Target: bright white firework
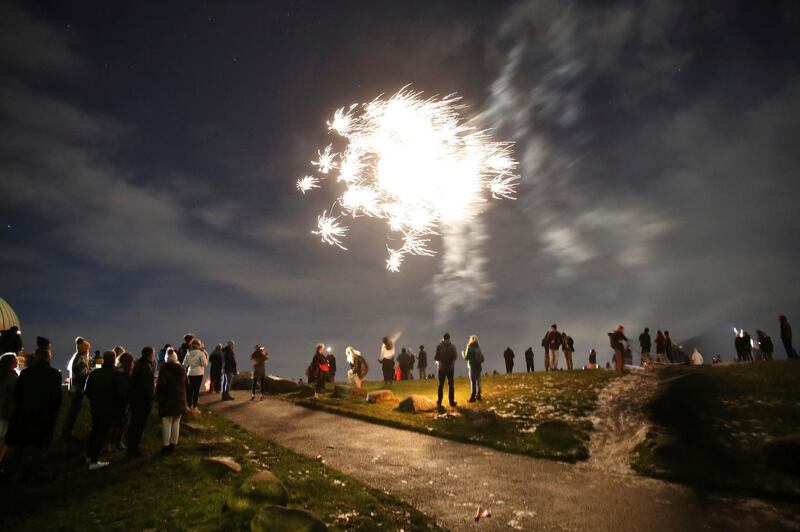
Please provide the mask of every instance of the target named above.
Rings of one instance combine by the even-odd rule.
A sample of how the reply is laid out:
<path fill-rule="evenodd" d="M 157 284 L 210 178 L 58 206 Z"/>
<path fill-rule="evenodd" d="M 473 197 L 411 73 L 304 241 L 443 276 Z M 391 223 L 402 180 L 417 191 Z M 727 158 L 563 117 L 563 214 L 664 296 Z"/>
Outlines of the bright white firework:
<path fill-rule="evenodd" d="M 388 248 L 387 270 L 397 271 L 406 255 L 431 256 L 430 237 L 439 233 L 442 226 L 460 223 L 476 215 L 488 199 L 514 199 L 519 178 L 516 173 L 517 163 L 512 156 L 510 143 L 495 141 L 489 131 L 478 129 L 463 120 L 459 113 L 464 107 L 457 96 L 423 98 L 421 93 L 404 88 L 389 98 L 380 97 L 366 104 L 356 104 L 338 109 L 327 125 L 341 140 L 342 150 L 336 153 L 332 144 L 318 152 L 318 159 L 312 162 L 323 178 L 337 169 L 336 181 L 346 187 L 336 202 L 341 212 L 328 215 L 327 211 L 318 217 L 318 230 L 313 232 L 325 242 L 345 249 L 342 242 L 348 230 L 337 221 L 341 215 L 375 217 L 387 221 L 391 240 L 401 239 L 404 245 L 398 249 Z M 304 180 L 298 180 L 297 188 L 305 194 L 318 183 Z"/>
<path fill-rule="evenodd" d="M 304 194 L 312 189 L 319 188 L 319 179 L 315 177 L 307 175 L 297 180 L 296 188 Z"/>

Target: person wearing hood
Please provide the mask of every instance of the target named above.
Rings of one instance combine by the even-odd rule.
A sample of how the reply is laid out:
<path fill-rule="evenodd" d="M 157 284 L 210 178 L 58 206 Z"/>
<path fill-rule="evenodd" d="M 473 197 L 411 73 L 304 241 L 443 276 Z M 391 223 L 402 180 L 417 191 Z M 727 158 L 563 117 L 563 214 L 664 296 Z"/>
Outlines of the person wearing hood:
<path fill-rule="evenodd" d="M 173 452 L 179 439 L 181 417 L 187 412 L 187 395 L 188 381 L 186 373 L 180 363 L 176 352 L 170 348 L 167 354 L 167 362 L 159 373 L 156 389 L 156 393 L 158 400 L 158 414 L 162 421 L 162 455 Z"/>
<path fill-rule="evenodd" d="M 140 444 L 146 424 L 151 412 L 154 392 L 154 373 L 155 359 L 154 348 L 148 346 L 142 349 L 140 357 L 133 368 L 130 383 L 130 420 L 126 440 L 128 457 L 132 458 L 141 457 L 139 449 Z"/>
<path fill-rule="evenodd" d="M 382 339 L 379 361 L 382 367 L 382 370 L 384 385 L 391 385 L 394 379 L 394 366 L 395 350 L 393 338 L 387 336 Z"/>
<path fill-rule="evenodd" d="M 85 383 L 88 376 L 91 371 L 89 357 L 89 352 L 91 345 L 87 340 L 81 337 L 77 337 L 75 341 L 76 350 L 68 363 L 67 368 L 69 375 L 69 391 L 71 395 L 71 400 L 62 429 L 61 440 L 67 440 L 73 437 L 73 429 L 81 409 L 84 393 Z"/>
<path fill-rule="evenodd" d="M 180 364 L 183 366 L 186 355 L 191 348 L 191 342 L 195 339 L 195 335 L 191 333 L 186 333 L 183 338 L 183 341 L 177 352 Z"/>
<path fill-rule="evenodd" d="M 108 350 L 103 353 L 103 362 L 102 367 L 91 372 L 87 378 L 85 388 L 85 394 L 90 400 L 92 424 L 87 446 L 87 455 L 90 471 L 107 466 L 108 462 L 100 461 L 99 458 L 103 449 L 114 431 L 119 413 L 124 400 L 120 386 L 121 380 L 119 374 L 115 369 L 116 352 Z"/>
<path fill-rule="evenodd" d="M 347 346 L 345 353 L 349 367 L 348 374 L 348 381 L 352 381 L 355 385 L 356 389 L 360 389 L 368 371 L 368 366 L 361 353 L 351 346 Z"/>
<path fill-rule="evenodd" d="M 690 357 L 690 365 L 695 366 L 701 366 L 705 363 L 703 357 L 697 348 L 695 347 Z"/>
<path fill-rule="evenodd" d="M 205 369 L 208 364 L 208 355 L 199 338 L 193 338 L 190 343 L 190 347 L 186 354 L 182 363 L 187 372 L 189 383 L 187 401 L 190 411 L 196 413 L 200 413 L 197 407 L 200 391 L 205 373 Z"/>
<path fill-rule="evenodd" d="M 468 402 L 482 401 L 481 386 L 481 381 L 482 365 L 484 362 L 484 356 L 479 345 L 477 336 L 473 335 L 469 337 L 463 356 L 467 363 L 469 377 L 470 379 L 470 397 Z"/>
<path fill-rule="evenodd" d="M 441 412 L 442 406 L 444 381 L 447 380 L 448 384 L 448 393 L 449 403 L 452 408 L 457 407 L 454 394 L 454 365 L 457 358 L 457 351 L 455 347 L 451 342 L 449 333 L 445 333 L 441 341 L 436 349 L 435 360 L 438 364 L 438 380 L 437 407 Z"/>
<path fill-rule="evenodd" d="M 265 347 L 257 345 L 256 344 L 255 349 L 250 358 L 253 366 L 253 372 L 251 390 L 251 401 L 255 400 L 256 389 L 258 384 L 261 394 L 260 399 L 264 400 L 266 396 L 266 362 L 269 358 L 269 355 Z"/>
<path fill-rule="evenodd" d="M 6 439 L 7 445 L 16 451 L 15 468 L 23 466 L 23 473 L 34 473 L 41 465 L 43 456 L 52 439 L 62 400 L 61 387 L 61 372 L 51 367 L 52 352 L 50 339 L 37 336 L 37 348 L 30 360 L 30 364 L 21 372 L 14 386 L 14 407 L 9 424 Z M 27 465 L 22 464 L 29 453 L 31 459 Z"/>
<path fill-rule="evenodd" d="M 16 370 L 18 366 L 18 361 L 16 353 L 12 352 L 8 352 L 0 356 L 0 466 L 7 451 L 6 436 L 14 405 L 14 389 L 18 376 Z"/>

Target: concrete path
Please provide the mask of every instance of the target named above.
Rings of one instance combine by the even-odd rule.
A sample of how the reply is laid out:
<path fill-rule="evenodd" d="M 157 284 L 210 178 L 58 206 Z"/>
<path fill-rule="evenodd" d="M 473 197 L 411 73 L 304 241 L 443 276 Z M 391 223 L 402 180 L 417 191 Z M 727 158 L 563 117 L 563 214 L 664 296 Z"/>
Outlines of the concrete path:
<path fill-rule="evenodd" d="M 701 501 L 690 489 L 660 481 L 516 455 L 379 425 L 297 406 L 277 399 L 250 402 L 248 392 L 237 392 L 235 401 L 221 403 L 216 396 L 203 396 L 204 406 L 269 439 L 311 457 L 321 456 L 326 464 L 359 479 L 368 485 L 396 496 L 436 519 L 441 526 L 454 530 L 548 530 L 645 531 L 744 530 L 790 530 L 800 526 L 796 508 L 780 509 L 754 501 L 710 500 Z M 478 504 L 488 508 L 493 516 L 475 522 L 474 517 Z"/>

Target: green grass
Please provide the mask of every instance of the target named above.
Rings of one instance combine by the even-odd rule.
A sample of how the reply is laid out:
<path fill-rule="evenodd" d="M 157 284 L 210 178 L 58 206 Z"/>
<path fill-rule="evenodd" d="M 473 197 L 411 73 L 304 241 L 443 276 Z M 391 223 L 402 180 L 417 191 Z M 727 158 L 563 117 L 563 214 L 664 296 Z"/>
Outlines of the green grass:
<path fill-rule="evenodd" d="M 800 479 L 767 469 L 762 456 L 762 446 L 768 439 L 800 432 L 800 363 L 795 361 L 774 361 L 776 362 L 701 368 L 663 373 L 663 390 L 649 406 L 649 415 L 655 426 L 644 443 L 636 447 L 633 468 L 643 474 L 680 482 L 705 491 L 744 494 L 779 499 L 796 499 L 800 493 Z"/>
<path fill-rule="evenodd" d="M 105 469 L 89 472 L 83 461 L 82 443 L 54 444 L 41 477 L 23 484 L 4 483 L 0 488 L 0 498 L 3 502 L 0 514 L 0 529 L 17 531 L 36 530 L 247 530 L 257 508 L 236 490 L 250 474 L 268 468 L 285 483 L 290 495 L 289 506 L 310 510 L 335 530 L 438 529 L 433 521 L 412 507 L 380 491 L 369 488 L 349 476 L 257 436 L 210 412 L 205 411 L 191 421 L 208 427 L 202 432 L 182 428 L 180 442 L 174 453 L 168 456 L 156 454 L 143 459 L 126 460 L 120 451 L 104 454 L 113 463 Z M 239 475 L 202 461 L 208 454 L 233 456 L 244 467 Z M 160 449 L 160 420 L 153 415 L 148 425 L 142 446 L 144 450 L 154 452 Z M 88 412 L 85 404 L 75 433 L 83 440 L 88 433 Z M 205 446 L 201 441 L 223 440 L 227 440 Z"/>
<path fill-rule="evenodd" d="M 370 404 L 356 397 L 337 398 L 332 395 L 324 395 L 319 399 L 288 398 L 304 406 L 320 409 L 369 421 L 464 442 L 479 444 L 510 452 L 537 457 L 566 461 L 584 460 L 588 455 L 586 447 L 593 426 L 587 417 L 595 408 L 597 395 L 604 385 L 617 376 L 613 371 L 598 370 L 592 371 L 519 373 L 510 375 L 487 376 L 482 379 L 483 403 L 469 403 L 469 381 L 464 377 L 455 380 L 456 400 L 460 407 L 490 409 L 498 415 L 498 422 L 490 428 L 478 428 L 463 416 L 440 419 L 433 413 L 404 413 L 397 410 L 398 401 L 412 394 L 424 395 L 436 401 L 438 381 L 434 380 L 394 382 L 391 388 L 397 398 L 393 402 Z M 535 431 L 542 422 L 555 420 L 564 421 L 571 429 L 572 437 L 547 440 Z M 363 387 L 367 390 L 382 389 L 381 382 L 366 382 Z"/>

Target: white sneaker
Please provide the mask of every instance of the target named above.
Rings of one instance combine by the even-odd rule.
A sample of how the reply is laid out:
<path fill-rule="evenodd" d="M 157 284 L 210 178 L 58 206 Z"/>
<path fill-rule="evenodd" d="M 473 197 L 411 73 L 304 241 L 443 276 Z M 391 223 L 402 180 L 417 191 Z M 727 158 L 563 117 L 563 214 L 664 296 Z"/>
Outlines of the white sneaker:
<path fill-rule="evenodd" d="M 109 465 L 109 463 L 107 462 L 97 461 L 99 462 L 90 463 L 89 466 L 89 471 L 99 469 L 105 467 Z"/>

